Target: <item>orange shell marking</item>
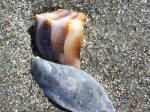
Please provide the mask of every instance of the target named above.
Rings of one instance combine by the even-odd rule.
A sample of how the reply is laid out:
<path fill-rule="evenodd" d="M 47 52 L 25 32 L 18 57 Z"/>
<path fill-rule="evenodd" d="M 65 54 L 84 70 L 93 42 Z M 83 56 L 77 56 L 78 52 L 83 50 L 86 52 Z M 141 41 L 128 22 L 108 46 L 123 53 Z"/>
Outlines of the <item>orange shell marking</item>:
<path fill-rule="evenodd" d="M 69 10 L 59 9 L 59 10 L 49 13 L 50 12 L 39 14 L 38 13 L 35 17 L 35 34 L 35 38 L 37 46 L 41 55 L 44 59 L 48 60 L 62 64 L 70 65 L 80 68 L 80 50 L 82 42 L 83 36 L 83 28 L 85 24 L 85 15 L 82 13 L 78 13 L 71 10 Z"/>

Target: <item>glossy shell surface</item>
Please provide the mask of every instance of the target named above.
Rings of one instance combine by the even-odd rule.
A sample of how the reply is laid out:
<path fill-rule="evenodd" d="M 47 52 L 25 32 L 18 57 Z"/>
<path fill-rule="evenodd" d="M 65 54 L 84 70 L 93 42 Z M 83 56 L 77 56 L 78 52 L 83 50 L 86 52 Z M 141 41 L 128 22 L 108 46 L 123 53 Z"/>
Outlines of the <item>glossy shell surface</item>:
<path fill-rule="evenodd" d="M 34 40 L 42 58 L 46 59 L 47 60 L 62 64 L 70 65 L 80 68 L 80 50 L 82 42 L 83 36 L 83 29 L 85 22 L 85 15 L 82 13 L 78 13 L 71 10 L 68 10 L 60 9 L 56 11 L 55 12 L 38 14 L 35 17 L 35 21 L 34 28 L 32 28 L 31 35 L 32 39 Z"/>

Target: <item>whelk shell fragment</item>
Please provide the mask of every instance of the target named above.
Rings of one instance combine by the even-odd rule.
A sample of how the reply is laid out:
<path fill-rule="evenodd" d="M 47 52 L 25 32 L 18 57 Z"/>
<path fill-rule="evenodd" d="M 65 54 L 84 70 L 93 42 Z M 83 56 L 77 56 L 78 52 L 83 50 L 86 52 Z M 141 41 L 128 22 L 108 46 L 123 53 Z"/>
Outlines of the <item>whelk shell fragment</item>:
<path fill-rule="evenodd" d="M 80 50 L 82 42 L 83 36 L 83 29 L 85 22 L 85 15 L 82 13 L 78 13 L 71 10 L 60 9 L 56 11 L 49 13 L 50 12 L 39 14 L 38 13 L 35 17 L 35 23 L 33 28 L 31 29 L 30 34 L 32 38 L 32 40 L 34 40 L 37 47 L 39 51 L 41 57 L 47 60 L 62 64 L 70 65 L 80 68 Z"/>

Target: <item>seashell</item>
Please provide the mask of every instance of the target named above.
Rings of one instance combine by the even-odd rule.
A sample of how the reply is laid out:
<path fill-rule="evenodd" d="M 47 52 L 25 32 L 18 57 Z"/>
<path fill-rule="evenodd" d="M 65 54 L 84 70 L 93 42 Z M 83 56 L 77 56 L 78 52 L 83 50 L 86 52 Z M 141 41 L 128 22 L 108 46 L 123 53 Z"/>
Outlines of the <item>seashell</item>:
<path fill-rule="evenodd" d="M 43 89 L 44 94 L 53 101 L 64 108 L 69 110 L 73 112 L 115 112 L 115 110 L 105 90 L 92 76 L 85 72 L 81 70 L 71 66 L 58 64 L 36 57 L 33 63 L 31 68 L 32 74 L 34 78 L 42 89 Z"/>
<path fill-rule="evenodd" d="M 39 14 L 38 13 L 35 17 L 35 23 L 30 32 L 30 34 L 32 38 L 32 40 L 34 40 L 39 52 L 41 57 L 47 60 L 62 64 L 70 65 L 80 68 L 80 50 L 82 42 L 83 36 L 83 29 L 85 22 L 85 15 L 82 13 L 78 13 L 71 10 L 58 9 L 57 11 L 49 13 L 50 12 Z"/>

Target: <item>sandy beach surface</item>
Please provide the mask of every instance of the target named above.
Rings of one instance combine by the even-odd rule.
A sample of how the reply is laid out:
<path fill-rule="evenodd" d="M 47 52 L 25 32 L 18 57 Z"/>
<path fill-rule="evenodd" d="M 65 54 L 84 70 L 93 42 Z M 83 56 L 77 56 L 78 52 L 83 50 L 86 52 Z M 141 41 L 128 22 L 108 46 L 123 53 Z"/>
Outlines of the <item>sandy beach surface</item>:
<path fill-rule="evenodd" d="M 33 79 L 30 71 L 30 67 L 34 56 L 30 47 L 31 41 L 30 37 L 27 31 L 30 26 L 34 23 L 34 15 L 44 12 L 50 12 L 61 8 L 66 9 L 70 9 L 85 13 L 87 21 L 84 30 L 84 38 L 81 53 L 81 66 L 83 70 L 89 73 L 104 86 L 117 112 L 150 112 L 150 2 L 147 0 L 111 0 L 113 1 L 105 0 L 0 0 L 0 108 L 1 112 L 23 112 L 21 111 L 30 112 L 62 112 L 64 111 L 51 103 L 44 95 L 42 91 Z"/>

